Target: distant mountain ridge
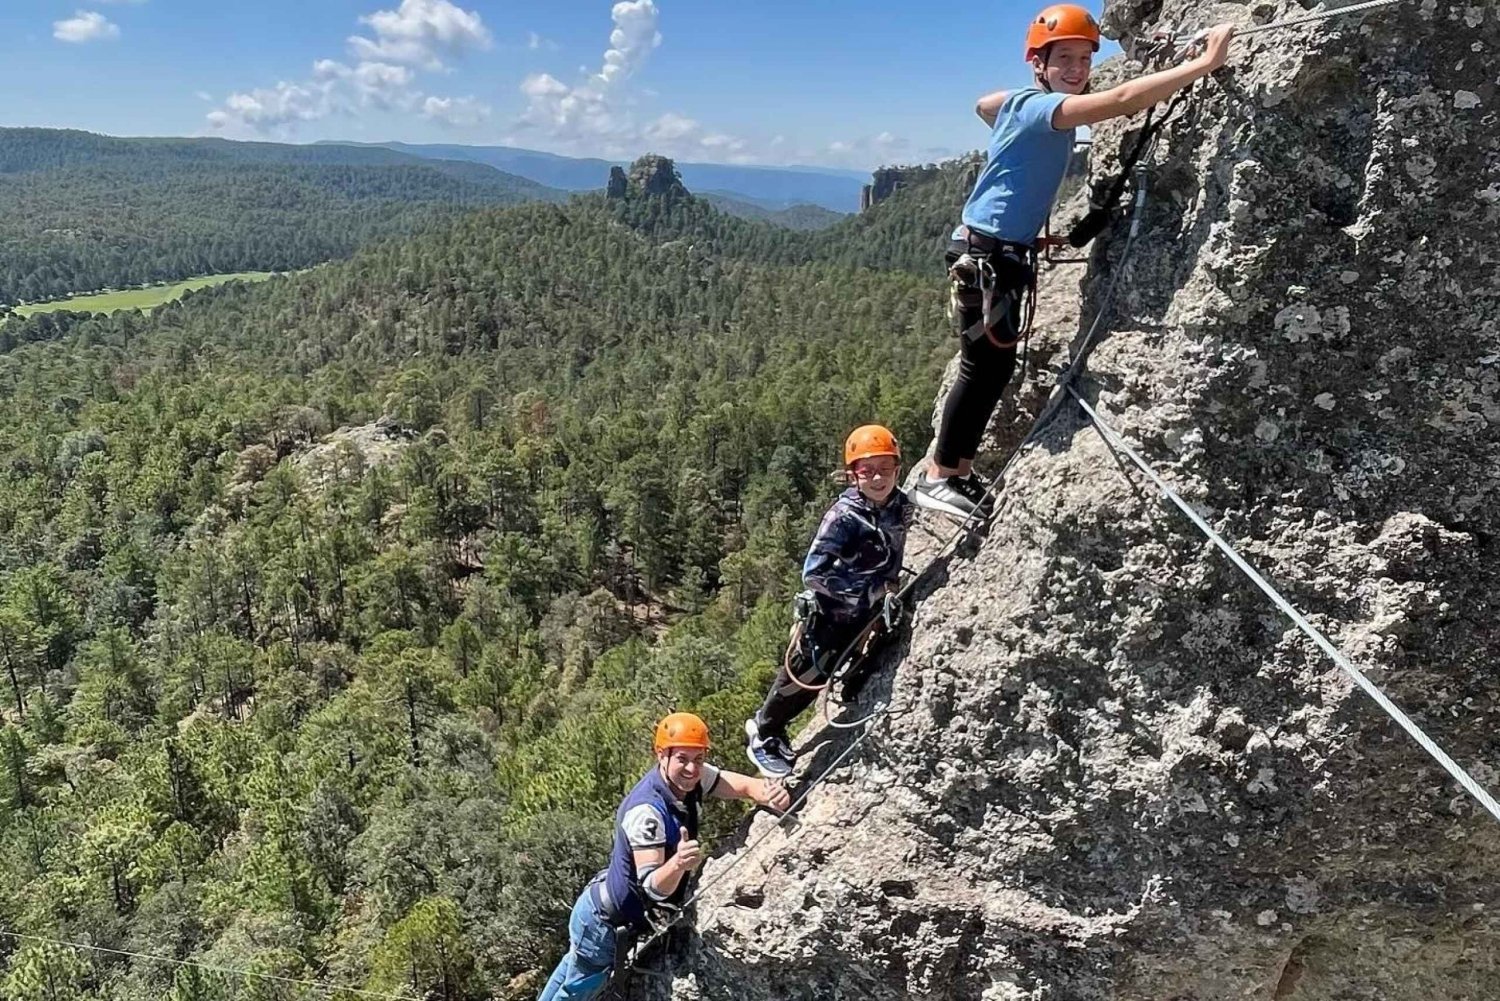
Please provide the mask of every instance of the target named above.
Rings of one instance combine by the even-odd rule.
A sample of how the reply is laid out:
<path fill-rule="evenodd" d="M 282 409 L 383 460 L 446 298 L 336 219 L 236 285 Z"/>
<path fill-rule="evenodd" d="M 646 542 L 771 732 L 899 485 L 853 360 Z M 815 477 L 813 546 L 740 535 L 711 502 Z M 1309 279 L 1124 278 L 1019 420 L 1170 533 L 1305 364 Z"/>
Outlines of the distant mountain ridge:
<path fill-rule="evenodd" d="M 817 205 L 836 212 L 853 213 L 860 207 L 860 192 L 869 179 L 868 173 L 808 166 L 773 167 L 684 162 L 675 164 L 684 184 L 692 191 L 716 192 L 775 211 L 801 204 Z M 571 191 L 601 190 L 612 166 L 629 167 L 629 161 L 571 157 L 514 147 L 389 142 L 371 145 L 327 143 L 362 148 L 382 148 L 425 158 L 474 161 L 551 187 Z"/>
<path fill-rule="evenodd" d="M 716 191 L 696 192 L 695 196 L 707 202 L 720 211 L 749 220 L 761 221 L 796 230 L 820 230 L 833 225 L 846 218 L 847 214 L 833 211 L 818 205 L 799 204 L 783 207 L 770 207 L 767 203 L 743 198 L 727 192 Z"/>
<path fill-rule="evenodd" d="M 334 144 L 306 145 L 236 141 L 206 137 L 117 137 L 76 130 L 29 128 L 0 128 L 0 175 L 59 169 L 136 165 L 149 161 L 165 167 L 212 164 L 233 165 L 334 167 L 401 167 L 431 170 L 459 180 L 505 191 L 516 199 L 562 201 L 566 193 L 526 178 L 466 159 L 450 160 L 417 156 L 381 146 Z"/>
<path fill-rule="evenodd" d="M 81 292 L 221 273 L 295 269 L 345 256 L 371 240 L 413 232 L 426 226 L 430 215 L 525 201 L 563 201 L 569 194 L 475 162 L 426 159 L 382 148 L 241 143 L 209 138 L 119 138 L 71 130 L 0 129 L 0 303 L 31 302 Z"/>

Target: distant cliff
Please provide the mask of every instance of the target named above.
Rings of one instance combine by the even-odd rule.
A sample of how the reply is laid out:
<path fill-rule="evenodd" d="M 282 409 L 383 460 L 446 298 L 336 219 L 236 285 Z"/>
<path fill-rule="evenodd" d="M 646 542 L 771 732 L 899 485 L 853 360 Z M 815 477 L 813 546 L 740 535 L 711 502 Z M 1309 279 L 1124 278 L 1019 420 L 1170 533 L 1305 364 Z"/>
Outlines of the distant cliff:
<path fill-rule="evenodd" d="M 963 172 L 963 184 L 966 191 L 971 187 L 984 163 L 984 155 L 978 151 L 954 161 L 916 166 L 882 167 L 873 172 L 872 182 L 862 188 L 860 203 L 861 212 L 885 201 L 900 190 L 931 182 L 952 171 L 956 164 Z M 1087 177 L 1089 168 L 1089 145 L 1083 142 L 1076 148 L 1058 200 L 1066 200 Z"/>

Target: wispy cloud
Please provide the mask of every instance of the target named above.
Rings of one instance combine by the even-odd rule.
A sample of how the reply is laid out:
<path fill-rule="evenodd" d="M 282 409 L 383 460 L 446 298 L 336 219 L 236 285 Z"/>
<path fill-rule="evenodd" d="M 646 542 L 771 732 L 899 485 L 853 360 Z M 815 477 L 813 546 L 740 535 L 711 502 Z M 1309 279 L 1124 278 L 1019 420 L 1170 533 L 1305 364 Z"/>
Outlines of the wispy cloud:
<path fill-rule="evenodd" d="M 678 156 L 715 153 L 733 157 L 742 154 L 747 144 L 741 139 L 707 130 L 692 117 L 670 111 L 643 122 L 635 110 L 639 96 L 629 84 L 663 41 L 659 10 L 654 0 L 622 0 L 611 7 L 612 27 L 608 44 L 597 69 L 582 68 L 576 82 L 570 84 L 547 72 L 530 74 L 519 85 L 528 107 L 517 124 L 517 130 L 574 152 L 616 156 L 633 154 L 649 144 L 654 150 Z"/>
<path fill-rule="evenodd" d="M 623 84 L 639 69 L 662 40 L 658 27 L 659 13 L 653 0 L 623 0 L 612 7 L 613 30 L 599 69 L 572 86 L 545 72 L 528 75 L 519 86 L 528 103 L 521 126 L 536 129 L 556 141 L 574 145 L 602 141 L 608 144 L 629 143 L 640 131 L 624 104 Z"/>
<path fill-rule="evenodd" d="M 923 156 L 910 142 L 889 132 L 824 142 L 819 145 L 800 145 L 780 135 L 768 141 L 729 133 L 674 109 L 647 116 L 639 113 L 645 98 L 656 96 L 633 81 L 663 42 L 659 10 L 654 0 L 627 0 L 613 4 L 610 40 L 597 68 L 581 67 L 571 83 L 544 71 L 525 76 L 518 88 L 527 103 L 511 141 L 529 142 L 576 154 L 627 157 L 649 150 L 685 159 L 699 158 L 723 162 L 780 164 L 807 163 L 863 169 L 882 163 L 910 162 Z"/>
<path fill-rule="evenodd" d="M 422 107 L 422 115 L 444 126 L 460 129 L 470 128 L 490 119 L 491 108 L 472 97 L 451 98 L 429 96 L 424 101 Z"/>
<path fill-rule="evenodd" d="M 70 18 L 56 21 L 53 25 L 53 37 L 59 41 L 76 44 L 118 39 L 121 33 L 118 26 L 99 12 L 79 10 Z"/>
<path fill-rule="evenodd" d="M 447 71 L 452 60 L 492 46 L 491 34 L 477 11 L 464 10 L 448 0 L 403 0 L 397 9 L 376 11 L 359 19 L 370 31 L 347 38 L 349 61 L 327 58 L 316 60 L 309 78 L 233 93 L 206 118 L 215 131 L 243 135 L 289 135 L 300 125 L 337 115 L 352 115 L 366 108 L 417 114 L 452 127 L 478 124 L 490 111 L 473 97 L 451 98 L 425 94 L 418 85 L 419 74 Z"/>

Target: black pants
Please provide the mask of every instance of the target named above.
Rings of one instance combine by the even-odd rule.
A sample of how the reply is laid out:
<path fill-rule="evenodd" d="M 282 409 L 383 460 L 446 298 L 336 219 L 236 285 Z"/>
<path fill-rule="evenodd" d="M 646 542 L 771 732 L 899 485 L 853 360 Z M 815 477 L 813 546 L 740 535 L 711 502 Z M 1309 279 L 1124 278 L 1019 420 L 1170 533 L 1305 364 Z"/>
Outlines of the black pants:
<path fill-rule="evenodd" d="M 1015 342 L 1020 339 L 1024 294 L 1032 279 L 1030 268 L 1013 257 L 998 252 L 987 256 L 996 276 L 995 297 L 1009 295 L 1009 304 L 988 330 L 976 336 L 963 334 L 982 322 L 983 314 L 982 290 L 976 282 L 953 280 L 952 311 L 955 331 L 961 335 L 959 374 L 946 399 L 934 454 L 938 464 L 950 469 L 976 457 L 984 432 L 1004 390 L 1014 375 L 1017 359 Z M 953 240 L 945 257 L 950 268 L 965 251 L 973 253 L 967 241 Z"/>
<path fill-rule="evenodd" d="M 792 674 L 806 685 L 820 685 L 827 681 L 839 657 L 864 628 L 867 623 L 857 619 L 849 621 L 832 620 L 822 615 L 814 615 L 804 635 L 783 664 L 758 714 L 758 724 L 762 736 L 775 735 L 786 737 L 789 724 L 816 700 L 818 693 L 799 686 L 792 679 Z"/>

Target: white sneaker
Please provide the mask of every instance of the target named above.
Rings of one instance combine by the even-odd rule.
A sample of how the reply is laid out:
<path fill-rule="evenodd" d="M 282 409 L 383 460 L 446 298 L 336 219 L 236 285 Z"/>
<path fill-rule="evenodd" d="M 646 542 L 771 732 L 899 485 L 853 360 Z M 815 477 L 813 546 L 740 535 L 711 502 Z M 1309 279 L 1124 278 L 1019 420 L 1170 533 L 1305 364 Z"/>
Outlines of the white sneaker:
<path fill-rule="evenodd" d="M 986 514 L 988 506 L 982 502 L 987 500 L 986 489 L 978 480 L 956 476 L 934 479 L 925 471 L 918 474 L 911 492 L 912 499 L 918 506 L 938 511 L 963 522 L 976 514 Z"/>
<path fill-rule="evenodd" d="M 752 716 L 745 723 L 747 757 L 763 776 L 770 779 L 781 779 L 791 774 L 796 760 L 796 756 L 786 739 L 778 735 L 772 734 L 762 737 L 756 717 Z"/>

